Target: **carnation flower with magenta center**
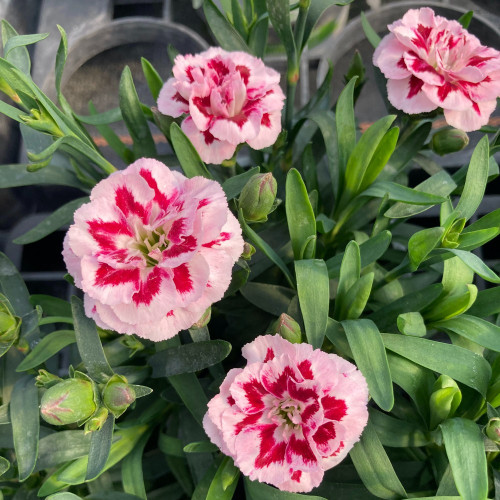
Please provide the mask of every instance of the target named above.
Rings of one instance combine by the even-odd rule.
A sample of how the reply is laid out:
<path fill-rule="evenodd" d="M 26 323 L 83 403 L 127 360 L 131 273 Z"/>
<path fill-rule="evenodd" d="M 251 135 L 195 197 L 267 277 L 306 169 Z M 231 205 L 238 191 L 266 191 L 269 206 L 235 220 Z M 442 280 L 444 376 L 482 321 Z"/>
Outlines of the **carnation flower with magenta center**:
<path fill-rule="evenodd" d="M 279 336 L 259 336 L 252 342 L 243 347 L 243 355 L 248 361 L 246 368 L 230 370 L 220 388 L 220 393 L 211 400 L 203 422 L 205 430 L 212 442 L 233 459 L 236 466 L 251 479 L 271 484 L 282 490 L 294 492 L 307 492 L 321 483 L 325 471 L 341 462 L 360 436 L 368 420 L 368 388 L 363 376 L 354 365 L 336 355 L 313 349 L 309 344 L 293 344 Z"/>
<path fill-rule="evenodd" d="M 68 270 L 85 294 L 84 301 L 86 314 L 94 319 L 99 326 L 127 334 L 136 334 L 154 341 L 166 339 L 197 322 L 211 304 L 221 299 L 231 280 L 232 267 L 243 251 L 243 241 L 239 224 L 228 208 L 224 192 L 218 183 L 201 177 L 187 178 L 156 160 L 143 158 L 100 182 L 92 191 L 89 202 L 75 212 L 74 221 L 65 238 L 63 254 Z"/>

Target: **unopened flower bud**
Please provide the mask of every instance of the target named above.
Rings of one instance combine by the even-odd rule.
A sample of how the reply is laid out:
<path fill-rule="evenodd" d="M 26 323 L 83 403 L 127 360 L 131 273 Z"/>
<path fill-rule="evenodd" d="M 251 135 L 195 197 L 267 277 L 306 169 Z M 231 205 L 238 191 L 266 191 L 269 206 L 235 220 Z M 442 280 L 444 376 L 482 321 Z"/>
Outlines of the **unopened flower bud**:
<path fill-rule="evenodd" d="M 84 429 L 86 435 L 90 432 L 94 432 L 100 430 L 106 421 L 108 417 L 109 413 L 107 408 L 100 407 L 85 424 Z"/>
<path fill-rule="evenodd" d="M 355 83 L 355 87 L 359 87 L 361 85 L 365 82 L 365 68 L 360 53 L 356 50 L 347 72 L 344 78 L 347 84 L 353 77 L 358 76 L 358 78 Z"/>
<path fill-rule="evenodd" d="M 245 241 L 241 257 L 245 260 L 250 260 L 253 255 L 255 254 L 256 250 L 254 246 L 246 242 Z"/>
<path fill-rule="evenodd" d="M 18 339 L 22 321 L 20 317 L 16 316 L 12 307 L 8 299 L 4 295 L 0 294 L 0 356 L 4 354 L 17 339 Z"/>
<path fill-rule="evenodd" d="M 48 389 L 53 386 L 62 381 L 62 379 L 56 375 L 52 374 L 46 370 L 40 368 L 38 375 L 35 380 L 35 385 L 38 387 L 44 387 Z"/>
<path fill-rule="evenodd" d="M 284 313 L 271 325 L 271 332 L 279 335 L 285 339 L 292 343 L 301 343 L 302 337 L 302 333 L 299 324 L 291 317 Z"/>
<path fill-rule="evenodd" d="M 48 133 L 54 136 L 61 137 L 65 135 L 49 113 L 40 105 L 41 110 L 34 108 L 30 110 L 31 115 L 20 115 L 20 119 L 27 125 L 36 130 L 43 132 Z"/>
<path fill-rule="evenodd" d="M 485 428 L 485 432 L 486 436 L 497 444 L 500 445 L 500 420 L 499 416 L 494 418 L 490 419 L 488 423 Z"/>
<path fill-rule="evenodd" d="M 107 383 L 102 393 L 102 400 L 107 409 L 117 418 L 135 401 L 136 395 L 133 387 L 129 385 L 124 377 L 117 375 L 113 375 Z"/>
<path fill-rule="evenodd" d="M 41 414 L 43 419 L 50 424 L 55 425 L 63 425 L 75 423 L 82 421 L 90 417 L 96 410 L 94 387 L 92 381 L 76 378 L 71 378 L 58 383 L 49 388 L 42 397 L 41 404 Z"/>
<path fill-rule="evenodd" d="M 460 151 L 468 145 L 469 139 L 467 133 L 461 130 L 452 128 L 446 128 L 435 133 L 432 138 L 431 143 L 431 147 L 434 152 L 441 156 Z"/>
<path fill-rule="evenodd" d="M 277 185 L 276 181 L 270 172 L 265 174 L 257 174 L 251 177 L 242 190 L 239 200 L 239 208 L 241 208 L 245 219 L 251 222 L 266 222 L 268 214 L 272 211 L 277 192 Z"/>
<path fill-rule="evenodd" d="M 460 404 L 462 399 L 461 391 L 455 381 L 451 378 L 445 375 L 441 375 L 434 384 L 432 393 L 430 397 L 430 426 L 432 430 L 434 428 L 446 419 L 452 417 Z"/>
<path fill-rule="evenodd" d="M 211 307 L 209 307 L 203 314 L 197 322 L 193 324 L 191 328 L 202 328 L 206 326 L 207 326 L 210 321 L 211 317 Z"/>

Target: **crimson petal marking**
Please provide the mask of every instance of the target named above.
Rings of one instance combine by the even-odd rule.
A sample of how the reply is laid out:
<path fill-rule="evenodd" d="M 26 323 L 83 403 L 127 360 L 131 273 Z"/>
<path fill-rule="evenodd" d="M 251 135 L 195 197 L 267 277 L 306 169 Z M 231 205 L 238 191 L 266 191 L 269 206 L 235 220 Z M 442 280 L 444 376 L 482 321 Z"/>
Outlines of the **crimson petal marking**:
<path fill-rule="evenodd" d="M 158 204 L 160 208 L 166 211 L 169 207 L 173 199 L 177 196 L 178 192 L 174 189 L 170 198 L 169 198 L 162 193 L 159 188 L 156 179 L 152 176 L 152 172 L 146 168 L 142 168 L 139 173 L 141 176 L 154 191 L 155 194 L 154 199 Z M 186 103 L 188 102 L 184 100 Z"/>
<path fill-rule="evenodd" d="M 271 393 L 277 397 L 282 397 L 284 393 L 288 388 L 288 383 L 290 379 L 295 379 L 295 373 L 292 367 L 286 365 L 281 374 L 274 379 L 276 380 L 272 380 L 265 374 L 262 375 L 262 382 L 265 388 Z"/>
<path fill-rule="evenodd" d="M 168 233 L 167 238 L 171 241 L 175 243 L 180 243 L 183 233 L 186 229 L 186 218 L 177 218 L 173 223 Z"/>
<path fill-rule="evenodd" d="M 210 248 L 216 245 L 220 245 L 221 243 L 230 239 L 231 235 L 230 233 L 226 232 L 220 232 L 220 237 L 210 242 L 206 243 L 202 245 L 203 247 Z"/>
<path fill-rule="evenodd" d="M 415 36 L 411 41 L 418 47 L 427 51 L 428 51 L 427 42 L 428 38 L 431 33 L 433 28 L 424 26 L 419 24 L 416 30 L 414 30 Z"/>
<path fill-rule="evenodd" d="M 289 378 L 287 382 L 287 386 L 288 392 L 292 398 L 298 401 L 305 402 L 309 401 L 311 399 L 317 399 L 318 395 L 316 391 L 312 388 L 308 387 L 300 387 L 293 379 Z"/>
<path fill-rule="evenodd" d="M 178 256 L 184 253 L 191 252 L 195 250 L 197 246 L 197 240 L 192 236 L 187 236 L 178 244 L 172 245 L 167 248 L 163 253 L 163 258 L 173 258 Z"/>
<path fill-rule="evenodd" d="M 133 236 L 125 221 L 108 221 L 106 222 L 99 219 L 96 219 L 87 221 L 87 226 L 88 224 L 90 234 L 102 250 L 107 251 L 112 251 L 116 250 L 115 238 L 119 235 Z"/>
<path fill-rule="evenodd" d="M 249 68 L 245 66 L 241 65 L 237 65 L 235 69 L 239 72 L 246 87 L 248 85 L 250 74 L 251 72 Z"/>
<path fill-rule="evenodd" d="M 313 380 L 314 376 L 311 367 L 312 366 L 310 361 L 309 360 L 305 360 L 301 362 L 297 366 L 304 379 Z"/>
<path fill-rule="evenodd" d="M 301 416 L 302 422 L 306 423 L 307 425 L 307 421 L 319 411 L 320 407 L 319 402 L 315 401 L 309 405 L 301 412 Z"/>
<path fill-rule="evenodd" d="M 154 296 L 158 294 L 164 273 L 160 268 L 154 267 L 152 271 L 148 275 L 145 281 L 140 281 L 140 287 L 138 291 L 133 295 L 133 300 L 136 305 L 144 304 L 145 305 L 149 305 L 153 299 Z"/>
<path fill-rule="evenodd" d="M 347 411 L 347 406 L 344 400 L 338 399 L 332 396 L 327 395 L 321 399 L 321 403 L 323 407 L 324 411 L 325 418 L 332 420 L 339 421 L 346 415 Z"/>
<path fill-rule="evenodd" d="M 318 463 L 316 457 L 307 440 L 301 439 L 296 438 L 295 434 L 292 434 L 288 443 L 286 451 L 286 455 L 287 463 L 292 464 L 296 463 L 296 459 L 294 459 L 294 456 L 301 458 L 304 464 L 309 465 Z"/>
<path fill-rule="evenodd" d="M 245 393 L 245 396 L 251 407 L 246 410 L 249 413 L 261 412 L 264 408 L 264 404 L 262 398 L 267 392 L 263 386 L 259 381 L 253 378 L 248 381 L 242 384 L 242 389 Z"/>
<path fill-rule="evenodd" d="M 261 120 L 261 125 L 266 126 L 264 127 L 270 128 L 272 125 L 270 118 L 270 114 L 268 113 L 264 113 Z M 301 471 L 296 471 L 299 472 Z"/>
<path fill-rule="evenodd" d="M 285 454 L 287 450 L 287 443 L 284 441 L 277 443 L 274 438 L 274 433 L 277 428 L 277 425 L 265 425 L 260 432 L 260 438 L 261 440 L 259 448 L 259 454 L 255 460 L 255 467 L 261 469 L 269 466 L 274 463 L 279 463 L 283 464 L 285 459 Z"/>
<path fill-rule="evenodd" d="M 300 482 L 302 471 L 300 470 L 293 471 L 293 469 L 290 470 L 291 476 L 291 480 L 298 482 Z"/>
<path fill-rule="evenodd" d="M 210 109 L 210 96 L 202 97 L 200 97 L 196 96 L 192 98 L 192 102 L 205 117 L 211 118 L 211 114 L 207 111 Z"/>
<path fill-rule="evenodd" d="M 413 97 L 419 93 L 424 83 L 423 81 L 413 75 L 410 78 L 408 85 L 409 85 L 409 91 L 407 95 L 408 100 L 409 99 Z"/>
<path fill-rule="evenodd" d="M 267 350 L 265 358 L 263 362 L 265 363 L 275 358 L 275 356 L 274 352 L 272 348 L 268 347 Z"/>
<path fill-rule="evenodd" d="M 144 223 L 148 222 L 147 221 L 148 215 L 148 210 L 140 203 L 136 201 L 131 191 L 125 186 L 121 186 L 116 189 L 115 194 L 115 202 L 118 208 L 121 210 L 125 217 L 128 217 L 130 214 L 139 216 Z"/>
<path fill-rule="evenodd" d="M 207 66 L 217 72 L 217 73 L 219 77 L 223 77 L 229 74 L 229 70 L 222 60 L 221 58 L 216 58 L 212 59 L 207 62 Z"/>
<path fill-rule="evenodd" d="M 329 451 L 328 441 L 335 439 L 336 435 L 335 424 L 331 421 L 329 421 L 319 427 L 315 434 L 313 435 L 313 439 L 316 444 L 318 451 L 323 455 Z"/>
<path fill-rule="evenodd" d="M 104 286 L 108 285 L 115 286 L 129 282 L 133 282 L 138 288 L 140 275 L 139 268 L 127 269 L 116 269 L 102 262 L 96 272 L 94 284 L 96 286 Z"/>
<path fill-rule="evenodd" d="M 263 414 L 263 411 L 248 415 L 247 415 L 239 422 L 235 426 L 234 431 L 235 435 L 237 435 L 258 423 Z M 233 400 L 232 396 L 229 396 L 228 401 L 229 403 L 229 397 Z"/>
<path fill-rule="evenodd" d="M 186 263 L 181 265 L 173 269 L 173 281 L 175 286 L 177 290 L 180 294 L 184 294 L 190 292 L 193 288 L 193 283 L 189 269 Z"/>

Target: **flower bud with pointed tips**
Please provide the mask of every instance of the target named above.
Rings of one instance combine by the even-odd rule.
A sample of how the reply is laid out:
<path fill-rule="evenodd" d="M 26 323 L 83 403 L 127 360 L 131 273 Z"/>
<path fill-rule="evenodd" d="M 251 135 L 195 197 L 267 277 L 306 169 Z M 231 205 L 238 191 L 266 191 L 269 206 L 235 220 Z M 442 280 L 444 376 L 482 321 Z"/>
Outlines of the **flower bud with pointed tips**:
<path fill-rule="evenodd" d="M 277 185 L 276 181 L 270 172 L 265 174 L 257 174 L 251 177 L 242 190 L 239 200 L 239 208 L 242 209 L 245 220 L 252 222 L 265 222 L 269 213 L 273 210 L 277 192 Z"/>
<path fill-rule="evenodd" d="M 52 374 L 46 370 L 40 368 L 38 375 L 35 380 L 35 385 L 38 387 L 44 387 L 48 389 L 53 386 L 62 381 L 62 379 L 56 375 Z"/>
<path fill-rule="evenodd" d="M 90 432 L 94 432 L 100 430 L 106 421 L 108 417 L 109 413 L 108 408 L 101 407 L 89 418 L 85 424 L 84 429 L 85 434 L 88 434 Z"/>
<path fill-rule="evenodd" d="M 136 395 L 133 387 L 128 384 L 125 378 L 115 374 L 108 381 L 102 393 L 102 400 L 107 409 L 117 418 L 126 411 L 126 409 L 136 400 Z"/>
<path fill-rule="evenodd" d="M 241 256 L 242 259 L 246 260 L 250 260 L 253 255 L 254 255 L 256 251 L 255 247 L 247 242 L 245 242 L 244 245 L 243 252 Z"/>
<path fill-rule="evenodd" d="M 435 133 L 433 136 L 430 144 L 433 151 L 437 154 L 441 156 L 459 151 L 465 148 L 469 142 L 469 138 L 466 132 L 458 129 L 450 128 L 446 128 Z"/>
<path fill-rule="evenodd" d="M 434 384 L 432 393 L 430 397 L 430 429 L 434 428 L 446 419 L 452 417 L 462 401 L 462 395 L 460 389 L 455 381 L 451 378 L 445 375 L 441 375 Z"/>
<path fill-rule="evenodd" d="M 301 343 L 302 339 L 302 334 L 301 329 L 298 323 L 291 317 L 284 313 L 271 325 L 271 332 L 279 335 L 285 339 L 292 343 Z"/>
<path fill-rule="evenodd" d="M 60 382 L 52 386 L 46 391 L 42 397 L 40 410 L 43 419 L 50 424 L 55 425 L 65 425 L 79 422 L 88 419 L 95 412 L 96 408 L 94 386 L 91 381 L 75 378 L 71 378 Z"/>
<path fill-rule="evenodd" d="M 494 418 L 490 419 L 488 423 L 485 428 L 485 433 L 487 437 L 498 445 L 500 445 L 500 420 L 499 416 Z"/>

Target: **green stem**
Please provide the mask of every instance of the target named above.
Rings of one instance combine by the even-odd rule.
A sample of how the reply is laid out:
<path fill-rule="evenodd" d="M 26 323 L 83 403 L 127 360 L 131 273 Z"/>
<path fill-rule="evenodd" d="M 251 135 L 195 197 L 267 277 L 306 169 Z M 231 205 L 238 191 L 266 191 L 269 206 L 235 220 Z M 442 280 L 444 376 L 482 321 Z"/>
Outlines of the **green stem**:
<path fill-rule="evenodd" d="M 287 78 L 286 108 L 285 117 L 285 128 L 289 131 L 291 130 L 293 123 L 294 107 L 296 90 L 297 86 L 297 82 L 299 77 L 299 69 L 297 61 L 289 61 L 288 67 Z"/>
<path fill-rule="evenodd" d="M 306 20 L 310 5 L 311 0 L 300 0 L 299 5 L 299 12 L 297 20 L 295 27 L 295 41 L 297 49 L 298 54 L 302 54 L 302 47 L 305 29 Z"/>

